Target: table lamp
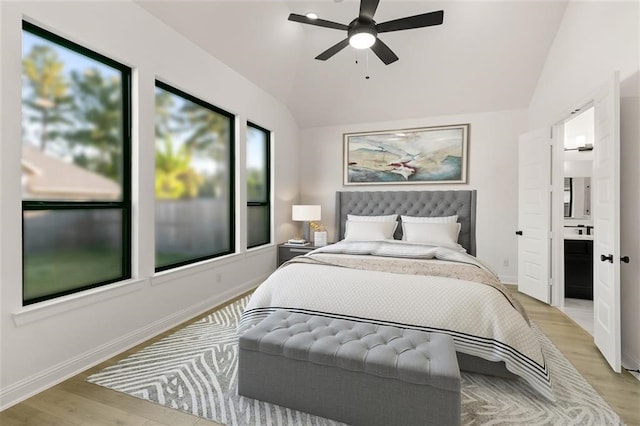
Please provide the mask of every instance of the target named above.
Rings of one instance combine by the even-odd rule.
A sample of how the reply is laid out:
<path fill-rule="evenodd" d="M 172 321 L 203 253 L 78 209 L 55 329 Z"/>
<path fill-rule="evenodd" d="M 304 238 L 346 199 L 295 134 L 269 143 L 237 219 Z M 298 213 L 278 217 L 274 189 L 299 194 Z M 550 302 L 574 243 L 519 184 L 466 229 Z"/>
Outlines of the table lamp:
<path fill-rule="evenodd" d="M 303 239 L 306 241 L 310 241 L 310 221 L 319 221 L 321 218 L 321 205 L 292 205 L 292 221 L 303 221 Z"/>

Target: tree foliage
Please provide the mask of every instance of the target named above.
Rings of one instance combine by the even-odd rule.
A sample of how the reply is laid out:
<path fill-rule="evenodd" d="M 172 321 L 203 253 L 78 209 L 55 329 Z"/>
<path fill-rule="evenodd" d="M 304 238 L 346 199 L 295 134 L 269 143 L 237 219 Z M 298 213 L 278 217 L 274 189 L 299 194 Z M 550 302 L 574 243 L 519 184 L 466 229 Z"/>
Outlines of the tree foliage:
<path fill-rule="evenodd" d="M 264 171 L 260 169 L 252 168 L 247 170 L 247 201 L 258 201 L 260 202 L 265 201 L 266 194 L 265 181 Z"/>
<path fill-rule="evenodd" d="M 77 71 L 71 71 L 72 92 L 74 96 L 74 105 L 73 112 L 74 124 L 65 133 L 65 138 L 70 146 L 75 163 L 106 177 L 119 181 L 121 165 L 119 160 L 122 156 L 122 113 L 121 82 L 119 77 L 105 78 L 97 68 L 90 68 L 81 73 Z"/>
<path fill-rule="evenodd" d="M 163 89 L 158 89 L 156 95 L 156 197 L 161 199 L 199 197 L 214 197 L 221 191 L 224 169 L 221 165 L 224 164 L 228 150 L 227 142 L 229 138 L 229 121 L 226 117 Z M 192 168 L 187 175 L 186 165 L 178 161 L 165 161 L 173 156 L 188 159 L 190 164 L 193 159 L 198 159 L 200 163 L 216 163 L 215 174 L 202 175 Z M 181 140 L 179 150 L 173 147 L 177 139 Z M 162 158 L 162 167 L 158 164 L 161 156 Z"/>
<path fill-rule="evenodd" d="M 184 144 L 178 149 L 175 148 L 169 133 L 162 140 L 162 148 L 156 149 L 155 158 L 156 165 L 155 184 L 155 194 L 158 199 L 178 199 L 195 198 L 198 194 L 199 188 L 203 181 L 203 178 L 191 168 L 191 156 Z"/>
<path fill-rule="evenodd" d="M 29 113 L 29 123 L 40 127 L 40 150 L 47 152 L 51 143 L 55 143 L 56 156 L 67 159 L 80 166 L 117 182 L 121 180 L 122 133 L 122 83 L 119 77 L 107 77 L 96 67 L 79 70 L 75 69 L 65 73 L 65 65 L 60 59 L 55 47 L 37 44 L 33 46 L 29 52 L 23 59 L 23 74 L 24 78 L 23 105 Z"/>
<path fill-rule="evenodd" d="M 66 114 L 72 101 L 71 97 L 67 95 L 69 88 L 69 83 L 63 74 L 64 64 L 60 61 L 57 53 L 53 48 L 43 45 L 34 45 L 30 52 L 23 59 L 23 72 L 26 82 L 26 87 L 23 93 L 23 105 L 26 109 L 25 113 L 31 123 L 39 124 L 41 128 L 39 146 L 40 150 L 45 151 L 50 138 L 55 139 L 59 136 L 56 132 L 57 125 L 69 123 Z"/>
<path fill-rule="evenodd" d="M 65 67 L 54 44 L 35 44 L 23 58 L 23 102 L 30 124 L 39 128 L 39 146 L 42 151 L 49 152 L 55 142 L 55 155 L 117 182 L 121 182 L 123 141 L 122 128 L 122 82 L 119 76 L 97 66 L 81 69 L 73 68 L 65 72 Z M 155 193 L 159 199 L 181 199 L 202 196 L 214 196 L 223 188 L 227 171 L 231 122 L 227 117 L 164 90 L 156 90 L 155 108 L 156 162 Z M 203 176 L 192 167 L 194 157 L 201 163 L 208 161 L 216 164 L 211 173 Z M 24 136 L 31 136 L 35 134 L 32 127 Z"/>

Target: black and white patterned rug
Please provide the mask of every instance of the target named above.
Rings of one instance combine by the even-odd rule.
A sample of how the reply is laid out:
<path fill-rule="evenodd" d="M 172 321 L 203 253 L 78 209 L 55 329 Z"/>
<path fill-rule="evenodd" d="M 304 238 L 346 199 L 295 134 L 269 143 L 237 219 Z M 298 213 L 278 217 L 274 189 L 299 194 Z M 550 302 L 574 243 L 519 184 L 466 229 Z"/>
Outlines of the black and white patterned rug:
<path fill-rule="evenodd" d="M 338 425 L 336 422 L 237 395 L 236 390 L 238 348 L 237 344 L 236 325 L 248 300 L 247 296 L 186 327 L 110 367 L 87 378 L 89 382 L 227 425 Z M 462 425 L 622 425 L 620 418 L 576 370 L 543 333 L 533 326 L 541 341 L 546 359 L 550 366 L 556 401 L 551 402 L 540 396 L 523 381 L 500 379 L 472 373 L 462 373 Z"/>

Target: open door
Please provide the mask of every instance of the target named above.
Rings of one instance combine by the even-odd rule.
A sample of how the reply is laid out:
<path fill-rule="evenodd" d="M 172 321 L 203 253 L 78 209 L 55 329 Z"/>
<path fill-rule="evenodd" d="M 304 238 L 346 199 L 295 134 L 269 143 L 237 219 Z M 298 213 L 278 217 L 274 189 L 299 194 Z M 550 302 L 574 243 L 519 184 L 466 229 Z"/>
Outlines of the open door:
<path fill-rule="evenodd" d="M 547 128 L 521 135 L 519 139 L 518 228 L 516 232 L 518 236 L 518 291 L 519 291 L 546 303 L 550 303 L 550 230 L 551 146 L 550 129 Z"/>
<path fill-rule="evenodd" d="M 595 132 L 593 195 L 594 204 L 592 210 L 594 217 L 594 342 L 615 372 L 621 372 L 620 289 L 620 177 L 619 169 L 620 163 L 620 111 L 619 74 L 617 71 L 611 80 L 597 92 L 594 98 Z"/>

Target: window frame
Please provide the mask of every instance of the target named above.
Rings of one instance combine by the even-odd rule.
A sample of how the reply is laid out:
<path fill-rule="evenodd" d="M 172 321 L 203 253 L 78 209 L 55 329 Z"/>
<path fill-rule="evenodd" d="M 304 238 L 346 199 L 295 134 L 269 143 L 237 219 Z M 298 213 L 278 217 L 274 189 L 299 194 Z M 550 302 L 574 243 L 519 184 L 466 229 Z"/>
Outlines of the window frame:
<path fill-rule="evenodd" d="M 21 221 L 22 229 L 22 302 L 24 306 L 84 291 L 131 278 L 132 274 L 132 218 L 131 211 L 132 175 L 132 152 L 131 148 L 132 118 L 132 107 L 131 103 L 132 95 L 131 76 L 132 72 L 131 68 L 101 54 L 24 20 L 22 20 L 22 30 L 42 38 L 115 69 L 120 72 L 122 85 L 121 101 L 122 111 L 121 135 L 122 139 L 122 167 L 121 200 L 117 201 L 104 201 L 22 200 L 22 217 Z M 24 250 L 25 224 L 24 212 L 30 211 L 106 210 L 121 210 L 122 228 L 121 232 L 122 250 L 121 256 L 122 264 L 121 276 L 115 278 L 93 283 L 48 295 L 25 300 L 25 254 Z"/>
<path fill-rule="evenodd" d="M 265 185 L 267 192 L 266 201 L 256 202 L 247 200 L 247 209 L 250 207 L 267 207 L 267 219 L 266 224 L 268 232 L 268 238 L 266 242 L 262 242 L 254 245 L 249 245 L 247 240 L 247 249 L 251 249 L 272 243 L 272 234 L 271 230 L 272 224 L 271 201 L 271 192 L 272 194 L 271 185 L 271 155 L 272 135 L 271 131 L 250 121 L 246 121 L 247 129 L 251 127 L 264 133 L 266 137 L 265 156 L 265 162 L 266 180 Z M 246 224 L 247 236 L 248 238 L 248 221 Z M 245 164 L 245 170 L 246 168 L 246 162 Z"/>
<path fill-rule="evenodd" d="M 203 256 L 158 267 L 155 263 L 156 246 L 154 241 L 154 271 L 157 273 L 208 260 L 235 253 L 236 252 L 235 239 L 236 220 L 235 215 L 235 141 L 236 118 L 235 115 L 225 110 L 160 80 L 156 77 L 154 87 L 162 89 L 174 95 L 181 97 L 202 107 L 224 116 L 229 119 L 230 123 L 229 136 L 229 200 L 228 213 L 230 220 L 229 241 L 229 250 L 211 255 Z M 155 154 L 156 141 L 154 135 L 154 156 Z M 154 193 L 154 206 L 157 201 Z M 155 210 L 154 212 L 154 229 L 155 227 Z M 155 165 L 154 167 L 154 177 L 155 175 Z"/>

